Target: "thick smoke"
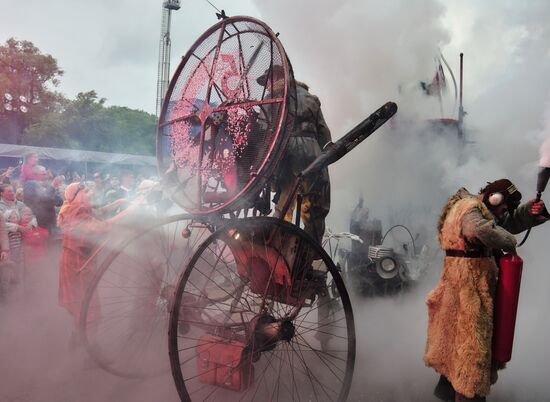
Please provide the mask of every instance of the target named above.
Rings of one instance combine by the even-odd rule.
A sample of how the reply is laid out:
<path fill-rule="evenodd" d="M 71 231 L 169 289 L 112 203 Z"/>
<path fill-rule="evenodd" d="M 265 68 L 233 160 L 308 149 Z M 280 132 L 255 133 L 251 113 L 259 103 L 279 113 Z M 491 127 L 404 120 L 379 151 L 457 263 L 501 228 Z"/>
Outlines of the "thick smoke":
<path fill-rule="evenodd" d="M 9 285 L 10 293 L 0 293 L 6 298 L 0 298 L 0 343 L 0 401 L 5 402 L 80 401 L 85 402 L 123 401 L 149 402 L 154 400 L 165 401 L 177 401 L 176 391 L 170 374 L 157 377 L 142 379 L 131 379 L 118 377 L 99 368 L 81 347 L 70 346 L 71 331 L 73 327 L 73 320 L 66 310 L 58 305 L 58 283 L 59 245 L 50 249 L 47 258 L 32 262 L 24 267 L 24 275 L 19 284 Z M 167 348 L 163 348 L 162 357 L 168 361 Z M 106 253 L 101 253 L 102 260 Z"/>
<path fill-rule="evenodd" d="M 544 141 L 540 149 L 540 157 L 539 166 L 544 167 L 550 167 L 550 98 L 547 102 L 547 106 L 545 116 L 544 127 L 543 131 Z"/>
<path fill-rule="evenodd" d="M 525 200 L 534 198 L 539 148 L 548 132 L 544 130 L 544 114 L 548 93 L 550 59 L 547 46 L 550 40 L 550 29 L 546 22 L 550 14 L 550 7 L 542 0 L 524 7 L 512 2 L 459 2 L 444 7 L 437 1 L 415 2 L 414 7 L 403 1 L 380 2 L 350 1 L 336 4 L 329 1 L 257 3 L 262 16 L 280 36 L 292 62 L 297 79 L 306 81 L 322 101 L 324 113 L 334 138 L 338 138 L 387 100 L 395 100 L 399 107 L 398 116 L 331 168 L 333 202 L 328 222 L 334 231 L 348 230 L 349 216 L 360 195 L 364 196 L 371 217 L 381 219 L 385 230 L 395 224 L 405 224 L 414 232 L 428 231 L 434 241 L 437 218 L 446 198 L 462 186 L 475 193 L 489 181 L 508 176 L 521 189 Z M 424 298 L 437 279 L 442 259 L 439 255 L 431 266 L 431 272 L 418 288 L 397 299 L 360 300 L 355 302 L 358 337 L 358 359 L 351 399 L 370 401 L 430 401 L 436 374 L 423 366 L 422 358 L 427 320 Z M 528 243 L 519 250 L 525 264 L 513 359 L 492 391 L 491 400 L 513 401 L 548 400 L 545 392 L 549 357 L 544 341 L 550 329 L 541 319 L 547 296 L 546 288 L 550 275 L 546 269 L 545 239 L 549 239 L 549 224 L 534 230 Z M 430 81 L 435 71 L 434 58 L 439 48 L 443 51 L 458 80 L 459 53 L 464 51 L 464 93 L 466 146 L 459 146 L 455 132 L 439 134 L 426 129 L 422 122 L 430 118 L 457 117 L 452 92 L 445 98 L 443 116 L 437 102 L 413 90 L 419 81 Z"/>
<path fill-rule="evenodd" d="M 333 202 L 329 222 L 334 231 L 348 230 L 349 215 L 362 194 L 373 218 L 381 219 L 385 229 L 399 223 L 435 241 L 436 218 L 446 198 L 462 185 L 474 193 L 489 180 L 508 176 L 521 190 L 525 199 L 534 198 L 539 147 L 550 134 L 548 97 L 550 62 L 548 47 L 550 40 L 550 6 L 543 0 L 523 5 L 513 1 L 480 3 L 473 0 L 442 4 L 434 0 L 377 2 L 353 0 L 347 2 L 282 0 L 275 2 L 255 1 L 259 14 L 280 36 L 299 80 L 305 80 L 322 101 L 324 113 L 335 140 L 389 99 L 399 104 L 398 116 L 331 168 Z M 177 401 L 170 375 L 145 381 L 120 379 L 95 368 L 83 372 L 84 355 L 67 351 L 72 319 L 57 304 L 57 255 L 52 255 L 51 264 L 28 271 L 29 280 L 7 304 L 0 305 L 0 401 Z M 435 258 L 429 274 L 416 288 L 396 298 L 354 300 L 358 341 L 356 369 L 350 401 L 429 401 L 437 375 L 422 364 L 427 317 L 423 298 L 438 278 L 441 257 Z M 490 395 L 493 401 L 548 401 L 546 383 L 550 365 L 550 354 L 547 344 L 550 327 L 545 321 L 550 298 L 547 288 L 550 278 L 546 262 L 550 224 L 534 229 L 528 242 L 519 251 L 525 262 L 513 358 Z M 439 134 L 426 130 L 425 119 L 441 117 L 438 102 L 414 90 L 420 80 L 430 82 L 435 72 L 434 56 L 442 49 L 458 78 L 458 53 L 465 52 L 464 100 L 466 111 L 466 147 L 459 147 L 454 133 Z M 137 37 L 129 34 L 113 15 L 105 45 L 83 55 L 90 60 L 102 54 L 117 59 L 122 52 L 125 58 L 112 66 L 111 74 L 138 75 L 136 64 L 144 55 L 130 52 L 126 42 L 135 47 Z M 156 56 L 159 13 L 156 7 L 152 18 L 140 18 L 133 12 L 132 23 L 144 20 L 156 27 L 145 46 Z M 57 47 L 44 49 L 55 55 L 58 47 L 73 46 L 75 55 L 81 52 L 80 40 L 68 45 L 59 34 Z M 183 1 L 181 14 L 190 24 L 176 29 L 195 29 L 202 19 L 185 12 Z M 457 117 L 452 94 L 445 99 L 444 117 Z M 69 80 L 81 82 L 78 70 L 63 62 Z M 207 13 L 201 31 L 213 24 L 212 10 L 201 1 Z M 93 16 L 102 21 L 114 5 L 110 4 Z M 153 105 L 154 87 L 145 88 Z M 156 73 L 156 63 L 148 62 L 147 70 Z M 100 96 L 116 99 L 115 95 L 99 90 Z M 176 57 L 185 51 L 181 48 L 172 52 Z M 229 15 L 237 14 L 229 7 L 225 7 Z M 119 7 L 134 5 L 127 0 Z M 85 29 L 71 25 L 74 32 Z M 542 149 L 550 148 L 549 138 Z M 101 67 L 92 60 L 90 66 Z M 139 85 L 134 90 L 144 92 Z"/>

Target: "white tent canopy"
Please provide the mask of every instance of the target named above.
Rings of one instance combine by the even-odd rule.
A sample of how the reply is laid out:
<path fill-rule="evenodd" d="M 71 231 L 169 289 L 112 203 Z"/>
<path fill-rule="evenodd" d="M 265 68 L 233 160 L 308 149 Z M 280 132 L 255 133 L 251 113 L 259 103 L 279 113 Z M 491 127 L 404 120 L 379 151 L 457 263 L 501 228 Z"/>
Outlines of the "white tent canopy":
<path fill-rule="evenodd" d="M 29 153 L 36 153 L 41 160 L 54 160 L 71 161 L 87 163 L 114 164 L 148 166 L 156 166 L 156 158 L 152 156 L 126 154 L 102 152 L 79 150 L 55 148 L 39 147 L 9 144 L 0 144 L 0 157 L 20 158 Z"/>

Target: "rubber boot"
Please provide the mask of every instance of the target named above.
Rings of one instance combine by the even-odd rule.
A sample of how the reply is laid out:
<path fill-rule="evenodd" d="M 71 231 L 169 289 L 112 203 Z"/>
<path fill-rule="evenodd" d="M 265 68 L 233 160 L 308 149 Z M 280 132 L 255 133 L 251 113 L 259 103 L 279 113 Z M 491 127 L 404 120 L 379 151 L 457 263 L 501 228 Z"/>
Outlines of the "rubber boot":
<path fill-rule="evenodd" d="M 445 376 L 441 375 L 440 376 L 439 380 L 434 390 L 434 395 L 438 398 L 444 401 L 455 401 L 455 391 L 452 385 Z"/>

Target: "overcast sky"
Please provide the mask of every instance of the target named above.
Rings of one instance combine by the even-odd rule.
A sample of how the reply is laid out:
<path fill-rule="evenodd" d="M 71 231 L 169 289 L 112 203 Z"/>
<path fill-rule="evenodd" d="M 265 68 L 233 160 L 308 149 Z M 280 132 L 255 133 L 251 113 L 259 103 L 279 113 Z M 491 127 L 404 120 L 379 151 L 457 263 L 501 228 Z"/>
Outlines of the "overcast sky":
<path fill-rule="evenodd" d="M 65 72 L 59 88 L 67 97 L 74 98 L 78 92 L 96 90 L 100 97 L 106 97 L 108 105 L 120 105 L 155 113 L 156 88 L 162 0 L 58 0 L 38 1 L 0 0 L 0 42 L 10 37 L 32 41 L 42 52 L 51 54 Z M 217 22 L 214 9 L 204 0 L 183 0 L 181 9 L 173 13 L 172 36 L 172 72 L 188 48 L 205 29 Z M 233 3 L 230 9 L 233 14 L 257 14 L 250 1 L 216 1 L 218 8 L 228 8 L 228 3 Z"/>
<path fill-rule="evenodd" d="M 536 174 L 541 144 L 550 137 L 550 0 L 488 0 L 484 1 L 390 0 L 212 0 L 230 16 L 247 14 L 265 20 L 280 36 L 298 79 L 307 81 L 322 101 L 324 115 L 336 139 L 389 99 L 398 102 L 400 119 L 392 130 L 384 127 L 331 168 L 333 202 L 328 224 L 336 230 L 348 230 L 349 215 L 361 193 L 373 216 L 381 219 L 385 229 L 394 224 L 406 224 L 415 233 L 422 224 L 434 232 L 438 214 L 446 198 L 462 185 L 475 192 L 488 181 L 508 176 L 521 190 L 525 200 L 535 196 Z M 52 54 L 65 72 L 58 89 L 71 99 L 79 92 L 94 90 L 110 104 L 155 112 L 156 86 L 162 0 L 0 0 L 0 43 L 11 37 L 33 41 L 42 52 Z M 514 358 L 496 391 L 501 401 L 548 400 L 547 382 L 550 351 L 546 343 L 550 332 L 548 321 L 548 244 L 550 223 L 535 229 L 521 253 L 526 262 Z M 442 117 L 438 105 L 417 93 L 399 93 L 398 88 L 414 87 L 421 80 L 429 81 L 434 75 L 434 57 L 441 48 L 458 79 L 460 52 L 464 52 L 464 102 L 468 143 L 459 159 L 458 148 L 451 138 L 420 135 L 405 123 L 407 116 Z M 412 347 L 401 339 L 391 345 L 368 343 L 369 347 L 380 350 L 369 362 L 388 364 L 387 368 L 373 367 L 381 373 L 381 382 L 416 373 L 427 377 L 420 387 L 426 389 L 435 376 L 421 364 L 426 318 L 422 292 L 410 304 L 417 313 L 407 315 L 401 305 L 395 312 L 395 333 L 416 341 Z M 217 22 L 214 9 L 204 0 L 183 0 L 181 9 L 172 15 L 172 73 L 183 55 L 201 33 Z M 380 332 L 379 339 L 387 339 L 388 319 L 395 311 L 373 306 L 364 310 L 375 316 L 367 322 L 386 320 L 386 324 L 361 330 Z M 444 117 L 456 117 L 451 98 L 445 100 Z M 517 390 L 523 397 L 509 398 Z M 405 332 L 402 323 L 410 321 Z"/>
<path fill-rule="evenodd" d="M 392 137 L 383 130 L 331 169 L 335 199 L 348 202 L 341 210 L 348 214 L 360 193 L 369 193 L 371 208 L 378 204 L 387 210 L 387 203 L 401 200 L 385 195 L 397 187 L 419 195 L 436 187 L 445 195 L 462 185 L 475 190 L 492 178 L 506 176 L 532 187 L 539 149 L 544 139 L 550 137 L 549 101 L 550 75 L 550 1 L 530 0 L 528 5 L 511 0 L 476 1 L 400 0 L 350 0 L 337 2 L 328 0 L 238 0 L 213 0 L 214 4 L 229 15 L 250 15 L 266 21 L 279 36 L 290 58 L 297 78 L 306 81 L 322 101 L 324 114 L 334 138 L 338 138 L 386 101 L 393 100 L 399 104 L 399 117 L 419 116 L 423 118 L 456 117 L 452 96 L 445 99 L 443 114 L 433 100 L 416 93 L 398 92 L 398 88 L 418 87 L 419 80 L 430 81 L 434 73 L 434 57 L 441 48 L 458 80 L 460 52 L 464 52 L 464 102 L 469 145 L 463 165 L 457 169 L 452 163 L 454 150 L 421 141 L 402 126 L 402 137 Z M 43 52 L 54 56 L 65 73 L 58 89 L 71 99 L 81 91 L 95 90 L 107 103 L 155 112 L 156 88 L 162 0 L 71 0 L 28 1 L 0 0 L 0 42 L 12 37 L 33 41 Z M 172 22 L 172 73 L 181 58 L 200 34 L 217 22 L 214 8 L 204 0 L 182 0 L 180 10 L 174 12 Z M 334 180 L 344 176 L 358 178 L 357 171 L 364 172 L 352 187 L 348 181 Z M 404 171 L 417 176 L 413 181 Z"/>
<path fill-rule="evenodd" d="M 516 47 L 548 34 L 545 22 L 549 11 L 548 2 L 531 0 L 528 7 L 515 1 L 486 1 L 481 5 L 472 0 L 452 1 L 419 0 L 412 3 L 396 0 L 381 3 L 373 1 L 322 1 L 214 0 L 214 4 L 229 15 L 250 15 L 264 19 L 275 31 L 279 31 L 298 75 L 314 82 L 319 91 L 328 92 L 332 85 L 342 85 L 337 78 L 326 82 L 326 74 L 334 74 L 330 67 L 365 61 L 360 67 L 367 81 L 354 83 L 355 89 L 366 90 L 372 80 L 368 71 L 374 67 L 383 67 L 388 81 L 397 84 L 406 79 L 427 79 L 430 74 L 435 50 L 440 46 L 458 75 L 458 53 L 463 50 L 466 55 L 466 94 L 469 99 L 480 94 L 481 81 L 486 85 L 489 78 L 521 60 L 508 59 Z M 33 41 L 43 52 L 54 56 L 65 73 L 59 89 L 72 99 L 77 92 L 94 89 L 111 104 L 122 105 L 154 112 L 162 0 L 68 0 L 28 1 L 0 0 L 0 42 L 12 37 Z M 205 0 L 182 0 L 181 9 L 173 13 L 172 36 L 172 72 L 188 48 L 201 33 L 216 22 L 215 11 Z M 536 65 L 549 56 L 547 52 L 532 55 L 531 65 Z M 340 42 L 341 50 L 336 52 L 330 44 Z M 324 59 L 324 75 L 316 64 Z M 376 97 L 376 89 L 370 85 L 370 97 Z M 365 37 L 364 33 L 376 33 L 381 35 Z M 406 60 L 407 68 L 398 64 Z M 381 45 L 387 46 L 381 55 Z M 335 61 L 331 52 L 339 56 Z"/>
<path fill-rule="evenodd" d="M 322 1 L 214 0 L 214 4 L 229 15 L 251 15 L 265 20 L 280 36 L 294 66 L 297 77 L 309 81 L 326 105 L 328 118 L 335 128 L 353 124 L 357 117 L 393 93 L 399 84 L 430 78 L 433 72 L 433 56 L 440 46 L 458 76 L 458 52 L 463 51 L 466 56 L 465 97 L 468 105 L 485 94 L 488 88 L 506 91 L 502 81 L 504 75 L 527 65 L 537 71 L 548 65 L 548 48 L 541 48 L 548 37 L 547 21 L 550 5 L 546 0 L 532 0 L 526 5 L 513 1 L 454 1 L 418 0 L 412 3 L 401 0 L 383 2 L 350 0 L 340 2 Z M 80 91 L 96 90 L 111 105 L 122 105 L 154 113 L 162 0 L 68 0 L 28 1 L 0 0 L 0 42 L 12 37 L 33 41 L 43 52 L 54 56 L 65 73 L 59 89 L 71 99 Z M 181 9 L 173 13 L 172 28 L 172 72 L 188 48 L 203 31 L 217 22 L 214 9 L 204 0 L 183 0 Z M 332 105 L 335 91 L 344 99 L 348 97 L 348 113 L 342 113 L 336 105 L 342 105 L 340 99 Z M 542 89 L 549 82 L 546 78 L 537 88 Z M 353 98 L 358 93 L 360 102 Z"/>

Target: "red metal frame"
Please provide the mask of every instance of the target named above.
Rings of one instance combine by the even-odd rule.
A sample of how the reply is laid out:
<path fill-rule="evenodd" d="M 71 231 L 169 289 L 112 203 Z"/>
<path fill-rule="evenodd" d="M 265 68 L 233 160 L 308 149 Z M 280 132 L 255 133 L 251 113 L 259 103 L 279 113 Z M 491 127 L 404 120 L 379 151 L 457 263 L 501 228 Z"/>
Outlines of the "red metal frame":
<path fill-rule="evenodd" d="M 202 107 L 210 112 L 223 111 L 242 106 L 268 105 L 277 103 L 281 105 L 280 116 L 272 142 L 267 150 L 266 156 L 248 182 L 232 197 L 227 201 L 210 208 L 202 208 L 202 200 L 198 201 L 199 209 L 193 209 L 187 208 L 188 212 L 198 215 L 218 214 L 238 210 L 247 204 L 249 198 L 259 192 L 272 174 L 277 162 L 281 157 L 288 138 L 283 128 L 288 124 L 287 117 L 287 101 L 293 80 L 292 69 L 285 52 L 280 42 L 273 31 L 261 21 L 254 18 L 237 16 L 224 19 L 203 33 L 186 54 L 179 65 L 169 86 L 162 109 L 157 130 L 157 157 L 160 177 L 163 177 L 162 167 L 166 166 L 161 141 L 163 128 L 169 125 L 196 115 L 198 113 L 193 113 L 173 119 L 165 121 L 169 103 L 175 88 L 176 83 L 185 66 L 191 57 L 195 57 L 194 52 L 204 40 L 208 38 L 215 32 L 219 30 L 220 34 L 209 73 L 207 93 L 205 99 L 209 99 L 214 82 L 213 75 L 216 68 L 222 43 L 232 37 L 248 32 L 255 32 L 269 37 L 271 45 L 275 44 L 277 51 L 281 56 L 281 60 L 285 73 L 285 83 L 282 97 L 258 101 L 244 102 L 240 104 L 235 104 L 209 109 L 206 104 Z M 224 37 L 226 26 L 241 21 L 256 23 L 266 31 L 254 30 L 243 31 Z M 199 152 L 199 167 L 202 162 L 205 131 L 205 119 L 201 119 L 200 145 Z M 188 81 L 181 92 L 184 93 L 189 83 Z M 239 53 L 242 58 L 242 47 L 239 47 Z M 194 71 L 201 66 L 200 62 Z M 202 196 L 201 191 L 198 196 Z"/>

